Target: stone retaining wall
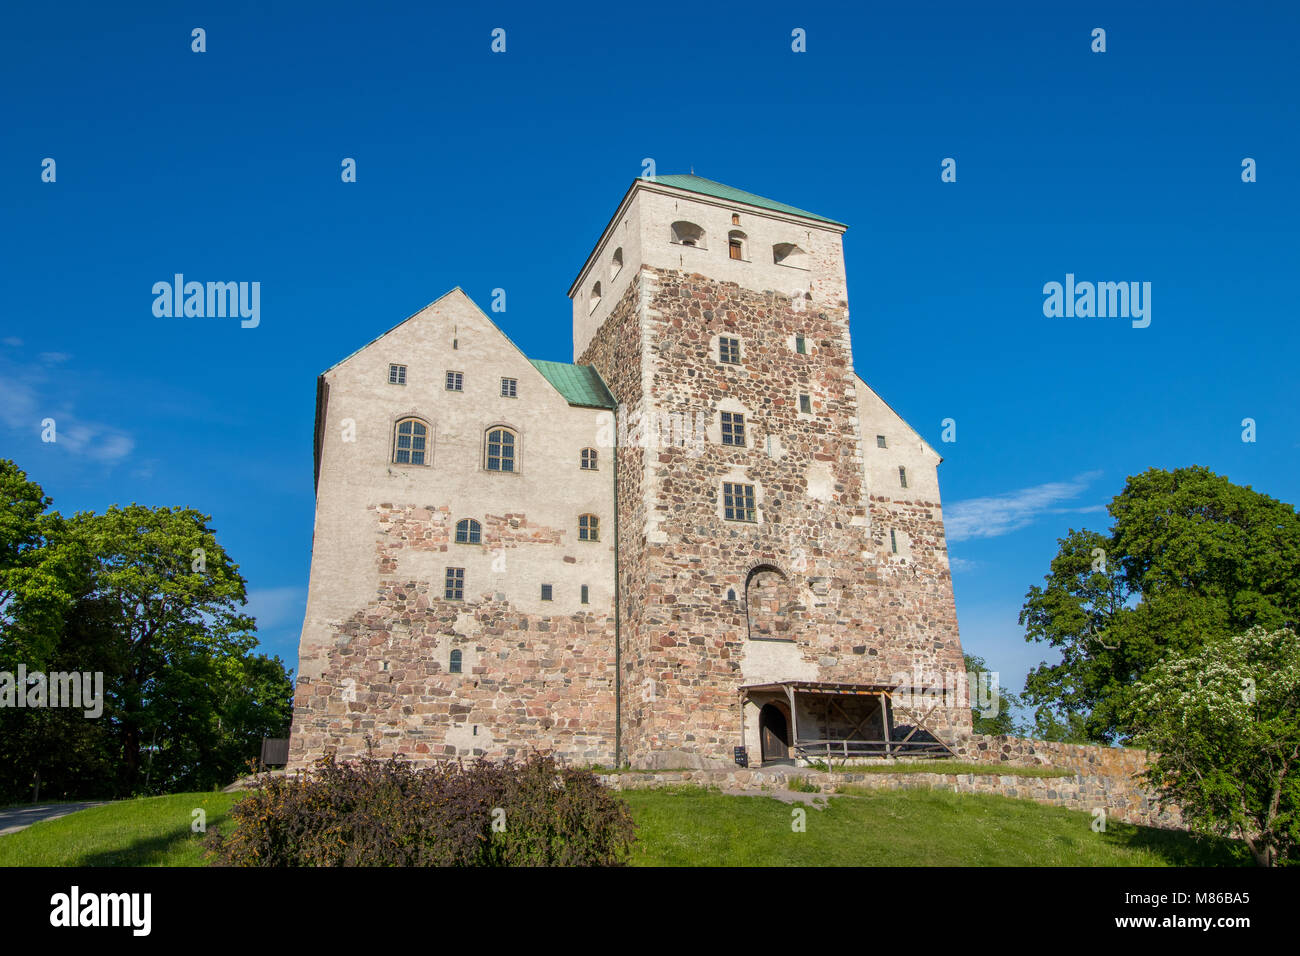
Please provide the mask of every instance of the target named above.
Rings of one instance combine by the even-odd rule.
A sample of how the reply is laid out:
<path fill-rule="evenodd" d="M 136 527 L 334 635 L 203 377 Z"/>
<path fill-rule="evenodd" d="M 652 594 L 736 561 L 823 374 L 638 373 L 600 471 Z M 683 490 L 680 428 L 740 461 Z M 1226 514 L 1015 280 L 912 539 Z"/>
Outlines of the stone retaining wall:
<path fill-rule="evenodd" d="M 995 773 L 828 773 L 789 768 L 670 771 L 655 773 L 614 773 L 600 776 L 602 782 L 616 790 L 685 785 L 743 790 L 787 790 L 790 778 L 797 776 L 828 791 L 847 783 L 883 790 L 923 789 L 1006 796 L 1092 813 L 1098 808 L 1104 809 L 1107 819 L 1167 829 L 1182 829 L 1181 814 L 1175 805 L 1161 805 L 1135 776 L 1146 767 L 1146 751 L 1026 740 L 1021 738 L 972 735 L 955 746 L 960 761 L 1031 767 L 1051 767 L 1072 772 L 1070 777 L 1032 777 Z"/>

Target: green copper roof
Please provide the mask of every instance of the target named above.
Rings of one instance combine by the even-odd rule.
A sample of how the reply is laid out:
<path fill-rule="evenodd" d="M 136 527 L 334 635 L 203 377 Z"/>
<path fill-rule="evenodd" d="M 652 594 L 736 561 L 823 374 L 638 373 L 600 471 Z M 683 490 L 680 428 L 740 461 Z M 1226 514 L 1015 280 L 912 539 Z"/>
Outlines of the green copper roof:
<path fill-rule="evenodd" d="M 571 405 L 608 409 L 616 409 L 616 403 L 597 371 L 589 366 L 531 359 L 529 360 Z"/>
<path fill-rule="evenodd" d="M 654 182 L 726 200 L 842 226 L 846 224 L 738 189 L 694 175 L 675 174 L 654 177 Z"/>

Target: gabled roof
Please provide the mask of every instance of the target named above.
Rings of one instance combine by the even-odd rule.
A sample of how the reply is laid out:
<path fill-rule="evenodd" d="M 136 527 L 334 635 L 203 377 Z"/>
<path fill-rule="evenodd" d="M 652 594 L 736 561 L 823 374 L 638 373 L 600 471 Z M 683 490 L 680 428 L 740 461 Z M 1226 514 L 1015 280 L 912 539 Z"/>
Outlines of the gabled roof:
<path fill-rule="evenodd" d="M 528 360 L 571 405 L 612 410 L 616 408 L 616 403 L 595 367 L 533 359 Z"/>
<path fill-rule="evenodd" d="M 897 410 L 879 395 L 860 374 L 855 371 L 854 375 L 862 385 L 906 427 L 912 432 L 926 450 L 930 452 L 941 464 L 943 456 L 936 452 L 914 427 L 909 424 Z"/>
<path fill-rule="evenodd" d="M 720 199 L 811 219 L 842 226 L 846 224 L 782 203 L 759 196 L 755 194 L 691 174 L 669 174 L 655 177 L 653 181 L 665 185 L 690 191 Z"/>

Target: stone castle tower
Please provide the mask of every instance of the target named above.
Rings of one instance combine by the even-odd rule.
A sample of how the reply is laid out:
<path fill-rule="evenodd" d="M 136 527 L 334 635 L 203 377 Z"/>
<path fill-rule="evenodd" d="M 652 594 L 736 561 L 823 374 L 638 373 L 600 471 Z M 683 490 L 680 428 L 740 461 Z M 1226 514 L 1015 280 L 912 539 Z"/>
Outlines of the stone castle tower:
<path fill-rule="evenodd" d="M 552 749 L 575 761 L 667 767 L 729 765 L 743 746 L 749 760 L 813 759 L 820 753 L 873 756 L 941 746 L 971 729 L 937 479 L 939 456 L 853 371 L 841 223 L 691 175 L 634 181 L 571 287 L 575 364 L 529 361 L 458 288 L 322 374 L 318 384 L 316 435 L 317 515 L 291 745 L 291 766 L 326 753 L 401 752 L 420 759 Z"/>

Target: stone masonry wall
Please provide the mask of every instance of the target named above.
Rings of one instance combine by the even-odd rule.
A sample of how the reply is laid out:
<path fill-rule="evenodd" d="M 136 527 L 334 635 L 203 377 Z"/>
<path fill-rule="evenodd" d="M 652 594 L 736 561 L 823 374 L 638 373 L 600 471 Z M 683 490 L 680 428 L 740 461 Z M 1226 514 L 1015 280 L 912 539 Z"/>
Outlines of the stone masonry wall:
<path fill-rule="evenodd" d="M 804 671 L 804 679 L 851 683 L 886 683 L 919 664 L 927 673 L 963 670 L 937 508 L 923 502 L 887 503 L 894 521 L 910 521 L 915 544 L 909 563 L 877 562 L 881 531 L 872 527 L 845 306 L 714 282 L 703 275 L 642 268 L 637 282 L 649 374 L 632 375 L 624 350 L 636 333 L 630 308 L 619 325 L 606 322 L 581 360 L 596 366 L 620 402 L 664 415 L 715 422 L 720 407 L 746 414 L 746 447 L 704 441 L 702 447 L 660 447 L 643 450 L 642 487 L 633 494 L 621 470 L 618 499 L 627 547 L 620 553 L 632 606 L 643 606 L 643 620 L 625 622 L 625 740 L 633 766 L 670 766 L 678 760 L 728 761 L 741 735 L 739 688 L 746 682 L 747 626 L 743 594 L 750 570 L 765 563 L 776 567 L 798 587 L 800 600 L 790 607 L 792 664 Z M 757 522 L 724 521 L 720 498 L 724 480 L 756 486 Z M 718 363 L 715 343 L 721 333 L 742 340 L 740 365 Z M 969 711 L 942 709 L 928 721 L 933 730 L 961 729 Z M 808 355 L 798 354 L 792 344 L 797 333 L 813 344 Z M 812 413 L 800 412 L 799 393 L 811 395 Z M 628 455 L 628 483 L 637 455 Z"/>
<path fill-rule="evenodd" d="M 582 762 L 611 762 L 614 756 L 613 618 L 603 611 L 551 615 L 522 612 L 488 584 L 467 580 L 465 601 L 445 601 L 442 580 L 396 578 L 400 554 L 414 550 L 441 553 L 462 545 L 450 544 L 455 514 L 445 508 L 380 505 L 368 516 L 383 532 L 374 557 L 382 576 L 374 601 L 341 624 L 322 656 L 318 680 L 299 684 L 290 765 L 298 765 L 304 756 L 332 751 L 342 757 L 366 754 L 368 739 L 378 757 L 401 753 L 417 762 L 449 757 L 515 757 L 537 747 Z M 502 553 L 532 543 L 553 544 L 564 532 L 530 525 L 525 515 L 487 516 L 482 547 Z M 450 651 L 462 652 L 462 673 L 449 672 Z"/>
<path fill-rule="evenodd" d="M 848 772 L 834 773 L 793 771 L 789 768 L 708 770 L 601 775 L 601 781 L 614 789 L 649 789 L 677 784 L 743 790 L 785 790 L 792 775 L 832 792 L 839 785 L 850 784 L 884 790 L 926 789 L 1021 798 L 1093 814 L 1103 808 L 1107 819 L 1176 830 L 1184 827 L 1178 807 L 1160 803 L 1135 775 L 1147 767 L 1146 751 L 1024 740 L 1015 737 L 966 736 L 958 753 L 963 762 L 988 762 L 990 773 L 876 773 Z M 992 765 L 1012 766 L 1043 766 L 1072 771 L 1069 777 L 1030 777 L 996 773 Z"/>

